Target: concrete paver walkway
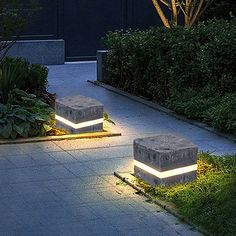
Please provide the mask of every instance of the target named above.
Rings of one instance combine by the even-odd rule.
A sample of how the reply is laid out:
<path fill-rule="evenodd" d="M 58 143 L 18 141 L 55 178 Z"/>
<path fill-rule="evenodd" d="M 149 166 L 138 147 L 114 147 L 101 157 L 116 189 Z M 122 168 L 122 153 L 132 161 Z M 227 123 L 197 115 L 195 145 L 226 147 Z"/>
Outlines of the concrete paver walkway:
<path fill-rule="evenodd" d="M 121 183 L 113 176 L 113 172 L 119 170 L 124 172 L 131 171 L 133 167 L 132 156 L 132 143 L 134 138 L 148 136 L 158 133 L 174 133 L 189 138 L 199 146 L 201 150 L 214 152 L 218 154 L 225 153 L 236 153 L 236 144 L 230 141 L 198 128 L 177 120 L 145 106 L 95 86 L 86 82 L 87 79 L 94 80 L 96 76 L 94 63 L 57 66 L 51 66 L 49 78 L 50 90 L 57 93 L 59 97 L 80 94 L 92 97 L 104 103 L 106 109 L 111 117 L 117 124 L 113 129 L 122 132 L 123 136 L 119 137 L 85 140 L 76 140 L 0 146 L 0 210 L 1 214 L 0 223 L 0 235 L 69 235 L 148 235 L 199 235 L 190 226 L 180 223 L 177 219 L 156 206 L 145 201 L 144 197 L 137 195 L 134 190 Z"/>
<path fill-rule="evenodd" d="M 123 134 L 122 138 L 114 139 L 113 143 L 116 145 L 122 144 L 131 145 L 134 138 L 148 136 L 159 133 L 172 133 L 189 139 L 199 146 L 200 150 L 211 152 L 215 154 L 236 153 L 236 143 L 233 142 L 202 129 L 174 118 L 127 98 L 101 88 L 87 82 L 87 80 L 96 80 L 96 64 L 92 62 L 88 63 L 72 64 L 61 66 L 53 66 L 49 67 L 50 71 L 49 79 L 50 83 L 50 91 L 57 93 L 59 97 L 70 96 L 79 94 L 91 97 L 96 99 L 103 103 L 111 118 L 115 121 L 116 125 L 113 129 Z M 103 144 L 98 146 L 106 146 L 106 139 Z"/>
<path fill-rule="evenodd" d="M 113 170 L 120 169 L 130 172 L 132 164 L 132 151 L 130 146 L 124 146 L 94 149 L 80 149 L 78 145 L 76 150 L 66 151 L 53 142 L 35 144 L 25 144 L 10 146 L 0 146 L 0 160 L 1 164 L 0 177 L 0 186 L 1 190 L 0 201 L 1 218 L 0 223 L 0 235 L 54 235 L 92 235 L 198 235 L 190 229 L 190 227 L 179 223 L 175 217 L 171 216 L 155 205 L 145 202 L 145 198 L 138 195 L 130 188 L 120 183 L 112 174 Z"/>

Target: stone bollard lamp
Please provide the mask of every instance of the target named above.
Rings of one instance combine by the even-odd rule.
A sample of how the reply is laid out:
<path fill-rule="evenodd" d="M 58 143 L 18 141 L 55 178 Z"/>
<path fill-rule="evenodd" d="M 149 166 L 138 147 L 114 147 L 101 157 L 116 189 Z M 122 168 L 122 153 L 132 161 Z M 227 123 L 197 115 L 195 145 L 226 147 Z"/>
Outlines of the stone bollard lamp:
<path fill-rule="evenodd" d="M 187 140 L 182 138 L 171 135 L 158 135 L 154 137 L 143 138 L 134 140 L 134 172 L 135 176 L 152 185 L 171 185 L 188 182 L 195 180 L 197 176 L 197 158 L 198 148 L 194 144 Z"/>
<path fill-rule="evenodd" d="M 86 132 L 90 132 L 103 131 L 103 111 L 104 109 L 102 104 L 94 99 L 82 96 L 76 96 L 72 97 L 67 97 L 56 100 L 56 127 L 64 129 L 73 134 Z"/>

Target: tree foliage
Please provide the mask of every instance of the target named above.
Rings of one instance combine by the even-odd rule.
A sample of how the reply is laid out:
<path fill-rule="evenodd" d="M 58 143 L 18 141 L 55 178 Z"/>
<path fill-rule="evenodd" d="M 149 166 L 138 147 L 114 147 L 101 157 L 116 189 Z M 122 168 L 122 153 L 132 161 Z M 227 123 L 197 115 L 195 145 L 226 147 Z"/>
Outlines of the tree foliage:
<path fill-rule="evenodd" d="M 170 28 L 175 27 L 178 25 L 179 21 L 179 16 L 182 15 L 184 16 L 184 24 L 186 27 L 190 27 L 194 25 L 194 24 L 213 1 L 214 0 L 152 0 L 154 6 L 165 27 Z M 168 8 L 171 13 L 171 18 L 168 17 L 163 10 L 163 6 L 164 7 Z"/>
<path fill-rule="evenodd" d="M 207 10 L 202 15 L 199 20 L 201 21 L 205 21 L 213 18 L 229 20 L 234 16 L 236 16 L 236 1 L 234 0 L 214 0 Z"/>
<path fill-rule="evenodd" d="M 1 0 L 0 3 L 0 60 L 3 58 L 9 49 L 13 44 L 24 28 L 25 24 L 26 25 L 29 18 L 38 7 L 36 1 L 34 0 L 28 0 L 24 1 L 18 0 Z"/>

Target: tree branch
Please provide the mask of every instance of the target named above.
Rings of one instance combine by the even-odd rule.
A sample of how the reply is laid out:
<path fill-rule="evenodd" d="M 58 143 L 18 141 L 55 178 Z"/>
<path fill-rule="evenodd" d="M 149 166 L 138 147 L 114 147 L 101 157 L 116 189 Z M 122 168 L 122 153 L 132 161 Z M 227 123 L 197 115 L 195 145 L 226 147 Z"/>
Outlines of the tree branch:
<path fill-rule="evenodd" d="M 190 20 L 189 26 L 192 26 L 196 20 L 199 15 L 203 5 L 204 1 L 205 0 L 200 0 L 200 1 L 199 5 L 198 5 L 196 10 L 194 14 Z"/>
<path fill-rule="evenodd" d="M 162 3 L 168 7 L 169 7 L 169 4 L 167 0 L 160 0 Z"/>
<path fill-rule="evenodd" d="M 188 27 L 190 24 L 190 22 L 194 14 L 194 12 L 195 12 L 200 0 L 190 0 L 189 5 L 189 15 L 188 13 L 189 17 L 189 24 Z"/>
<path fill-rule="evenodd" d="M 185 26 L 188 26 L 189 24 L 189 5 L 191 1 L 192 0 L 186 0 L 185 9 L 186 14 L 185 15 Z"/>
<path fill-rule="evenodd" d="M 209 6 L 210 5 L 211 5 L 214 0 L 208 0 L 205 5 L 204 8 L 202 8 L 195 21 L 196 22 L 199 18 Z"/>
<path fill-rule="evenodd" d="M 165 27 L 170 28 L 171 28 L 168 20 L 162 10 L 158 2 L 156 1 L 158 0 L 152 0 L 154 6 L 164 25 Z"/>
<path fill-rule="evenodd" d="M 172 15 L 173 19 L 173 24 L 176 28 L 178 21 L 178 16 L 176 4 L 176 0 L 171 0 Z"/>

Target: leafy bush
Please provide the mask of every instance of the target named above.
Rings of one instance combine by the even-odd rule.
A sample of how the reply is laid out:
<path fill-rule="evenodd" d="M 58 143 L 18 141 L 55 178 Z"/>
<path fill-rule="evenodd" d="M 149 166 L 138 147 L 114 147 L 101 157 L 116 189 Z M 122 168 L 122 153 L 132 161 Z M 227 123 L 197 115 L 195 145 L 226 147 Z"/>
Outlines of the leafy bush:
<path fill-rule="evenodd" d="M 232 94 L 229 94 L 222 97 L 220 102 L 211 107 L 208 108 L 204 113 L 204 120 L 209 123 L 214 127 L 217 129 L 224 131 L 229 132 L 235 135 L 236 137 L 236 93 Z"/>
<path fill-rule="evenodd" d="M 236 16 L 236 4 L 234 0 L 214 0 L 210 6 L 206 10 L 200 18 L 200 20 L 208 20 L 214 18 L 220 19 L 221 18 L 226 19 L 230 19 L 231 14 L 232 15 Z"/>
<path fill-rule="evenodd" d="M 45 93 L 47 88 L 48 82 L 47 78 L 48 76 L 48 69 L 44 66 L 37 64 L 31 64 L 29 68 L 29 72 L 27 81 L 26 90 L 28 89 L 28 91 L 37 95 L 41 96 L 43 92 L 44 93 Z"/>
<path fill-rule="evenodd" d="M 174 98 L 169 100 L 168 106 L 173 109 L 180 114 L 184 115 L 188 118 L 194 118 L 192 119 L 202 120 L 210 125 L 215 128 L 221 131 L 231 133 L 236 136 L 236 93 L 221 95 L 215 92 L 213 87 L 207 87 L 206 87 L 198 91 L 191 89 L 181 92 L 183 93 L 176 94 Z"/>
<path fill-rule="evenodd" d="M 111 84 L 115 84 L 120 88 L 130 92 L 144 96 L 157 97 L 158 95 L 158 99 L 165 98 L 168 92 L 164 88 L 160 88 L 159 85 L 161 84 L 165 85 L 168 78 L 164 72 L 166 63 L 168 63 L 167 54 L 169 50 L 169 31 L 160 27 L 159 29 L 152 29 L 145 32 L 137 30 L 135 31 L 128 31 L 125 33 L 121 31 L 117 31 L 113 33 L 109 33 L 105 41 L 106 45 L 110 48 L 107 58 L 107 65 L 108 75 L 111 80 Z M 152 93 L 154 89 L 157 93 Z M 162 44 L 156 43 L 162 41 Z M 166 54 L 166 56 L 161 56 Z"/>
<path fill-rule="evenodd" d="M 190 183 L 177 185 L 170 187 L 152 187 L 140 181 L 140 183 L 147 192 L 160 199 L 173 202 L 180 213 L 196 224 L 206 228 L 211 233 L 214 235 L 236 235 L 236 227 L 235 223 L 236 217 L 236 190 L 235 186 L 236 182 L 236 156 L 225 156 L 221 157 L 213 156 L 207 153 L 201 153 L 198 158 L 198 176 L 197 181 Z"/>
<path fill-rule="evenodd" d="M 171 38 L 169 56 L 171 59 L 170 63 L 166 65 L 169 69 L 169 77 L 170 75 L 169 83 L 172 96 L 184 89 L 192 88 L 196 90 L 202 89 L 206 86 L 211 86 L 215 88 L 215 92 L 221 94 L 233 91 L 236 91 L 236 66 L 234 62 L 236 57 L 236 27 L 235 29 L 236 19 L 233 19 L 229 22 L 222 20 L 210 21 L 206 24 L 201 23 L 194 27 L 189 29 L 181 28 L 175 30 Z"/>
<path fill-rule="evenodd" d="M 4 63 L 3 63 L 0 68 L 0 101 L 5 104 L 6 103 L 8 99 L 8 95 L 10 91 L 16 87 L 22 87 L 24 82 L 23 79 L 25 74 L 23 72 L 13 65 L 7 65 Z"/>
<path fill-rule="evenodd" d="M 5 104 L 7 100 L 7 96 L 12 89 L 16 88 L 21 89 L 30 93 L 33 93 L 39 96 L 41 96 L 46 92 L 47 84 L 48 69 L 45 67 L 40 65 L 27 63 L 27 61 L 20 58 L 5 58 L 0 64 L 0 88 L 1 102 Z"/>
<path fill-rule="evenodd" d="M 29 94 L 23 91 L 18 89 L 14 89 L 14 90 L 10 92 L 9 96 L 8 103 L 21 106 L 22 107 L 28 110 L 28 111 L 38 115 L 43 118 L 43 119 L 49 123 L 52 120 L 54 120 L 53 110 L 49 105 L 44 102 L 35 95 L 33 94 Z"/>
<path fill-rule="evenodd" d="M 40 128 L 40 123 L 41 123 L 45 122 L 41 118 L 29 112 L 25 109 L 19 106 L 15 105 L 9 105 L 11 104 L 6 105 L 0 104 L 0 136 L 3 138 L 10 138 L 15 139 L 18 135 L 22 137 L 25 137 L 37 135 Z"/>
<path fill-rule="evenodd" d="M 173 109 L 180 114 L 184 115 L 188 118 L 198 119 L 201 120 L 207 117 L 205 114 L 205 111 L 212 107 L 213 107 L 219 104 L 221 100 L 221 97 L 217 94 L 215 94 L 214 88 L 207 86 L 201 90 L 195 90 L 191 88 L 178 93 L 175 93 L 175 96 L 171 99 L 169 99 L 169 103 L 167 105 L 168 107 Z"/>
<path fill-rule="evenodd" d="M 23 137 L 40 136 L 44 135 L 51 130 L 51 126 L 53 126 L 53 116 L 54 118 L 53 110 L 49 106 L 49 105 L 43 102 L 34 95 L 32 94 L 28 94 L 21 90 L 15 89 L 10 93 L 7 105 L 0 104 L 0 137 L 5 138 L 10 138 L 14 139 L 19 136 L 19 137 Z"/>
<path fill-rule="evenodd" d="M 229 102 L 228 95 L 234 100 L 234 95 L 230 95 L 236 91 L 236 19 L 234 18 L 229 21 L 221 20 L 213 20 L 206 23 L 200 23 L 196 26 L 192 28 L 176 27 L 178 28 L 170 30 L 163 28 L 154 28 L 146 31 L 130 30 L 125 32 L 119 31 L 109 33 L 105 39 L 105 43 L 109 50 L 107 57 L 107 74 L 110 79 L 109 83 L 121 89 L 147 98 L 169 107 L 178 112 L 185 115 L 189 118 L 197 119 L 206 121 L 211 125 L 218 129 L 235 134 L 236 130 L 235 126 L 236 114 L 234 102 Z M 228 109 L 223 106 L 226 101 Z M 229 115 L 224 113 L 231 111 Z M 226 119 L 223 123 L 222 119 Z"/>

